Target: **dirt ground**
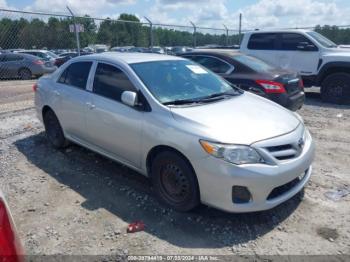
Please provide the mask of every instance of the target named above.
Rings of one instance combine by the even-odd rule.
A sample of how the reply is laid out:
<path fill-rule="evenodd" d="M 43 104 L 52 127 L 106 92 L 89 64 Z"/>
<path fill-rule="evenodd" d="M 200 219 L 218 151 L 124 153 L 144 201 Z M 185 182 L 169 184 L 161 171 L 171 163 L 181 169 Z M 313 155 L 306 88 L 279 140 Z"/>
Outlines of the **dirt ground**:
<path fill-rule="evenodd" d="M 312 178 L 304 191 L 285 203 L 269 211 L 245 214 L 229 214 L 204 206 L 190 213 L 178 213 L 159 204 L 155 198 L 148 180 L 135 172 L 81 147 L 73 145 L 62 151 L 55 150 L 50 146 L 45 138 L 42 125 L 36 118 L 33 104 L 32 81 L 1 81 L 0 86 L 0 187 L 7 196 L 19 234 L 27 254 L 76 254 L 169 255 L 228 255 L 325 255 L 350 254 L 350 106 L 339 106 L 321 103 L 317 88 L 307 91 L 307 101 L 300 113 L 311 131 L 317 147 L 317 151 Z M 126 234 L 126 228 L 129 223 L 142 219 L 146 226 L 144 231 L 132 234 Z"/>

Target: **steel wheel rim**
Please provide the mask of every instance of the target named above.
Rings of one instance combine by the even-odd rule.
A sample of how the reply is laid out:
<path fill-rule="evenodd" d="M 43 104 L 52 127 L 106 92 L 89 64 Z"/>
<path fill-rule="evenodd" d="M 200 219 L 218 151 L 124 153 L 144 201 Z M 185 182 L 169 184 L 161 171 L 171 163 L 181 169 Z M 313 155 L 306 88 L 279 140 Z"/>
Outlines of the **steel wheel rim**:
<path fill-rule="evenodd" d="M 176 203 L 180 203 L 188 199 L 190 192 L 190 182 L 183 172 L 178 166 L 172 164 L 168 164 L 161 168 L 160 175 L 160 180 L 162 188 L 167 198 L 172 202 Z"/>

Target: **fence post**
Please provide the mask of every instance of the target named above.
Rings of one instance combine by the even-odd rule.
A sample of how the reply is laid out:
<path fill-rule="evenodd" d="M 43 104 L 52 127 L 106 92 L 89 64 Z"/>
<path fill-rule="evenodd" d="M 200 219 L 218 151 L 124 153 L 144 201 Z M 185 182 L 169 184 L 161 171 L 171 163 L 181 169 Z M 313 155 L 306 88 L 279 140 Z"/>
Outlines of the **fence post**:
<path fill-rule="evenodd" d="M 239 44 L 238 42 L 239 46 L 241 43 L 241 35 L 242 21 L 242 13 L 240 13 L 239 16 Z"/>
<path fill-rule="evenodd" d="M 224 24 L 222 25 L 224 26 L 226 33 L 226 46 L 230 45 L 229 44 L 229 31 L 226 25 Z"/>
<path fill-rule="evenodd" d="M 143 17 L 146 19 L 150 26 L 150 47 L 152 50 L 154 42 L 153 33 L 153 24 L 151 20 L 146 17 Z"/>
<path fill-rule="evenodd" d="M 191 24 L 193 28 L 193 47 L 196 48 L 196 29 L 197 29 L 196 25 L 192 22 L 190 21 Z"/>
<path fill-rule="evenodd" d="M 76 20 L 74 14 L 69 7 L 70 6 L 66 6 L 68 10 L 71 14 L 73 19 L 74 27 L 74 31 L 76 36 L 76 40 L 77 46 L 78 56 L 80 56 L 80 45 L 79 32 L 77 28 Z"/>

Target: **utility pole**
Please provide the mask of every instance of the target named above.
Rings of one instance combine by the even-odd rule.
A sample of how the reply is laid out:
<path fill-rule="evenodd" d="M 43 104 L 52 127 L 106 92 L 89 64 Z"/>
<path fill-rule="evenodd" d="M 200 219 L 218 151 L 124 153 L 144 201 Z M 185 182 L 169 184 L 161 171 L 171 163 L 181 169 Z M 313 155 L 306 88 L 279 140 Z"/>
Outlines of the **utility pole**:
<path fill-rule="evenodd" d="M 240 13 L 239 16 L 239 46 L 241 43 L 241 36 L 242 22 L 242 13 Z"/>
<path fill-rule="evenodd" d="M 190 22 L 193 28 L 193 47 L 196 48 L 196 32 L 197 28 L 195 24 L 191 21 Z"/>
<path fill-rule="evenodd" d="M 151 20 L 146 17 L 144 17 L 147 21 L 149 23 L 150 29 L 150 47 L 152 51 L 153 48 L 154 41 L 153 34 L 153 24 Z"/>
<path fill-rule="evenodd" d="M 230 45 L 229 44 L 229 31 L 226 25 L 224 24 L 222 25 L 224 26 L 226 33 L 226 46 Z"/>
<path fill-rule="evenodd" d="M 77 46 L 78 56 L 80 56 L 80 45 L 79 32 L 77 28 L 76 20 L 74 14 L 71 10 L 68 5 L 66 6 L 68 10 L 72 16 L 74 25 L 74 31 L 76 36 L 76 40 Z"/>

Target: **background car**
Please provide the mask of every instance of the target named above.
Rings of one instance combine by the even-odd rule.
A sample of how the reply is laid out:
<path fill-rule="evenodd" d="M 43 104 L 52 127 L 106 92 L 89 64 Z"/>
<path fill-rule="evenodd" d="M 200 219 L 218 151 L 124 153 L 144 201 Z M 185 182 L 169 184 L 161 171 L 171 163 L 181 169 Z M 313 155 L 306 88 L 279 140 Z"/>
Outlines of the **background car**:
<path fill-rule="evenodd" d="M 0 261 L 18 262 L 23 261 L 23 248 L 21 244 L 17 235 L 15 226 L 7 203 L 0 189 Z"/>
<path fill-rule="evenodd" d="M 200 64 L 223 77 L 231 83 L 237 85 L 242 89 L 251 92 L 269 99 L 289 109 L 294 111 L 301 108 L 304 102 L 305 98 L 303 83 L 300 76 L 295 72 L 289 70 L 279 69 L 262 61 L 254 57 L 245 55 L 237 51 L 224 49 L 220 50 L 199 50 L 201 49 L 179 55 L 181 56 L 190 59 Z"/>
<path fill-rule="evenodd" d="M 0 78 L 19 78 L 25 80 L 30 79 L 34 76 L 36 77 L 41 76 L 47 73 L 52 73 L 58 68 L 50 63 L 52 62 L 44 61 L 36 56 L 31 55 L 23 53 L 6 53 L 4 54 L 0 54 Z"/>
<path fill-rule="evenodd" d="M 55 63 L 54 61 L 55 66 L 59 67 L 66 62 L 72 58 L 79 56 L 77 52 L 67 52 L 65 53 L 60 54 L 58 58 L 56 58 Z M 92 52 L 86 52 L 82 51 L 80 54 L 80 55 L 84 55 L 93 54 Z"/>
<path fill-rule="evenodd" d="M 43 60 L 47 62 L 51 62 L 53 66 L 55 63 L 55 61 L 58 57 L 58 55 L 57 55 L 52 52 L 45 50 L 24 50 L 22 51 L 17 51 L 17 53 L 24 53 L 36 56 Z"/>

